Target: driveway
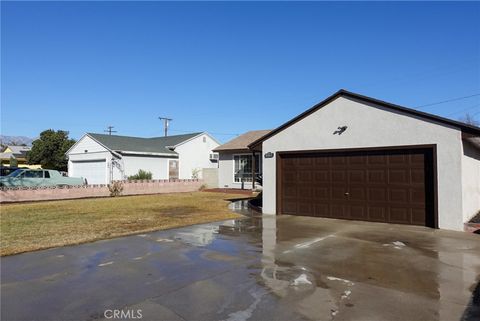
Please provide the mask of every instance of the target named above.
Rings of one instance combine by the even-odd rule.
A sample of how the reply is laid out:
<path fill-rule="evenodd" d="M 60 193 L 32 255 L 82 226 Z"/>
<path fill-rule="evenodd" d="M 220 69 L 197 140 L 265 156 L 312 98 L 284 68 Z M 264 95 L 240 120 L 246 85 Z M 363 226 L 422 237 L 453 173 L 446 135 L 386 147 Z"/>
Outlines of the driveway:
<path fill-rule="evenodd" d="M 116 316 L 124 320 L 228 320 L 233 321 L 256 320 L 423 320 L 476 320 L 480 318 L 479 294 L 480 258 L 480 235 L 436 230 L 426 228 L 292 216 L 269 217 L 259 216 L 126 237 L 5 257 L 1 261 L 1 320 L 120 320 Z"/>

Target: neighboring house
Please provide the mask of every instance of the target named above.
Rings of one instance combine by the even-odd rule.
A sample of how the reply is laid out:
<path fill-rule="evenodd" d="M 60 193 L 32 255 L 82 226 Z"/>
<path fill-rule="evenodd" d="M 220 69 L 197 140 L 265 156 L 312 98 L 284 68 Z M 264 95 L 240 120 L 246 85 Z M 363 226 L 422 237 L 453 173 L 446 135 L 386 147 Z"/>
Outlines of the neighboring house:
<path fill-rule="evenodd" d="M 16 160 L 19 167 L 25 167 L 33 169 L 40 168 L 42 165 L 27 165 L 27 154 L 32 148 L 28 146 L 24 146 L 8 145 L 4 149 L 0 154 L 1 165 L 5 166 L 9 166 L 12 158 Z"/>
<path fill-rule="evenodd" d="M 463 230 L 463 225 L 480 210 L 480 128 L 349 92 L 341 90 L 249 145 L 251 149 L 263 153 L 263 213 L 268 214 L 287 214 L 417 225 L 456 230 Z"/>
<path fill-rule="evenodd" d="M 255 174 L 261 174 L 261 153 L 255 153 L 255 158 L 253 153 L 248 147 L 249 144 L 270 132 L 269 130 L 258 130 L 254 131 L 250 131 L 237 137 L 230 141 L 214 149 L 214 152 L 219 152 L 219 168 L 218 172 L 219 188 L 241 188 L 250 189 L 253 187 L 252 170 L 255 163 Z"/>
<path fill-rule="evenodd" d="M 87 133 L 67 151 L 69 176 L 82 177 L 86 178 L 89 184 L 106 184 L 114 180 L 123 180 L 130 176 L 136 174 L 140 169 L 152 172 L 152 179 L 189 179 L 193 177 L 193 172 L 198 171 L 199 178 L 201 178 L 201 169 L 206 168 L 216 168 L 218 164 L 216 158 L 212 157 L 212 150 L 220 144 L 206 132 L 163 137 L 145 138 L 114 135 Z"/>

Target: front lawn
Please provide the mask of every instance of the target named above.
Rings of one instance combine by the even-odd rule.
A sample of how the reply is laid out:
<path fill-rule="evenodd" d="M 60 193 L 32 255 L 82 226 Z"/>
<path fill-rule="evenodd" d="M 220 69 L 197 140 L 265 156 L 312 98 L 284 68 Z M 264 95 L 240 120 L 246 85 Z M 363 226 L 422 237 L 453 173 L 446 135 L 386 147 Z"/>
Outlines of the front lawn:
<path fill-rule="evenodd" d="M 81 243 L 120 236 L 178 227 L 241 217 L 227 209 L 228 199 L 235 198 L 242 198 L 246 196 L 220 193 L 194 192 L 185 193 L 133 196 L 44 202 L 23 204 L 16 204 L 0 205 L 0 229 L 1 233 L 0 248 L 0 255 L 7 255 L 47 248 Z"/>

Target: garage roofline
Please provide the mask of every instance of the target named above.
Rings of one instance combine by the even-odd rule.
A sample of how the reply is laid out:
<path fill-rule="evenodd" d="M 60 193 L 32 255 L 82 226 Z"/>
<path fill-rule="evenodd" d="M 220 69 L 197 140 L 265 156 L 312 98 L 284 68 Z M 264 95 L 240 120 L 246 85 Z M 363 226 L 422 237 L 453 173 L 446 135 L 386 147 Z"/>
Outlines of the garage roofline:
<path fill-rule="evenodd" d="M 480 127 L 478 127 L 461 122 L 424 112 L 398 105 L 359 94 L 348 91 L 344 89 L 341 89 L 314 106 L 280 126 L 248 145 L 249 149 L 253 149 L 264 141 L 280 132 L 306 117 L 327 105 L 339 97 L 344 97 L 351 98 L 384 107 L 393 111 L 399 112 L 433 121 L 460 129 L 465 136 L 466 137 L 480 137 Z"/>

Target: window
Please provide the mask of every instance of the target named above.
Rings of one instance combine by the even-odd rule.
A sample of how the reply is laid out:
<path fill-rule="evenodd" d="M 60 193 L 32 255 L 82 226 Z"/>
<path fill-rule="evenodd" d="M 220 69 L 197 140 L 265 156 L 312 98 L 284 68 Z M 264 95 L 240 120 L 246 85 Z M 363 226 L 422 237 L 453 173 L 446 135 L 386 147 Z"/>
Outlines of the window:
<path fill-rule="evenodd" d="M 24 175 L 25 178 L 43 178 L 43 171 L 26 171 Z"/>
<path fill-rule="evenodd" d="M 234 155 L 234 182 L 252 182 L 252 155 Z M 256 174 L 260 173 L 260 159 L 259 155 L 255 155 L 255 172 Z"/>
<path fill-rule="evenodd" d="M 45 177 L 44 175 L 45 178 L 50 178 L 50 175 L 48 171 L 45 171 L 44 173 Z"/>

